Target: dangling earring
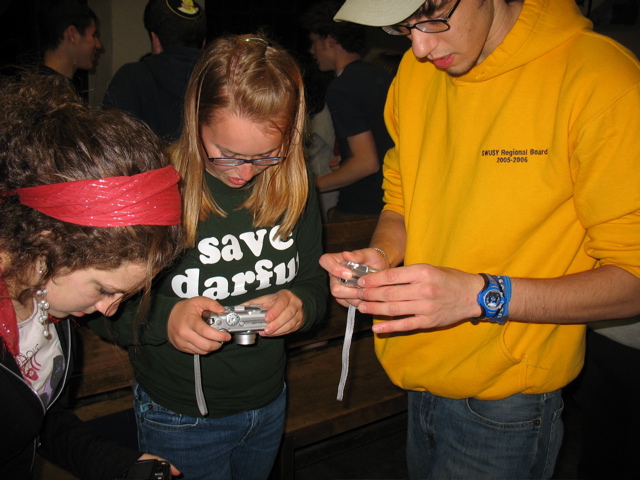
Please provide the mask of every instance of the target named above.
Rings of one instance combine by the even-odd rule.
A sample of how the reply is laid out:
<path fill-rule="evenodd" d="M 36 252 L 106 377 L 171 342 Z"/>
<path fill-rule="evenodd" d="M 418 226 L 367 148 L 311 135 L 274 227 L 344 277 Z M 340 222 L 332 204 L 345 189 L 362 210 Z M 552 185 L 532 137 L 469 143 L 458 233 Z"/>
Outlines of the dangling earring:
<path fill-rule="evenodd" d="M 35 294 L 36 304 L 38 312 L 38 320 L 43 327 L 43 336 L 48 339 L 51 335 L 49 329 L 49 315 L 48 311 L 50 306 L 46 298 L 48 291 L 44 288 L 37 290 Z M 39 269 L 38 272 L 42 276 L 44 273 L 43 269 Z"/>
<path fill-rule="evenodd" d="M 38 312 L 38 320 L 43 327 L 43 336 L 46 338 L 50 338 L 49 323 L 49 315 L 48 311 L 50 306 L 46 299 L 47 291 L 46 289 L 40 289 L 36 291 L 36 301 Z"/>

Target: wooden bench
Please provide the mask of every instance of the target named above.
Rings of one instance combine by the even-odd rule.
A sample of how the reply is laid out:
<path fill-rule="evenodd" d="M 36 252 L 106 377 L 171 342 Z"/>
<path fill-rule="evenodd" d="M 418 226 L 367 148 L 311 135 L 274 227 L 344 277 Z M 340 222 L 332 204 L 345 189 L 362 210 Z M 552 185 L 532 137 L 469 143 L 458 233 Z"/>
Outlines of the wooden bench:
<path fill-rule="evenodd" d="M 343 401 L 336 400 L 341 368 L 342 351 L 346 322 L 347 310 L 330 297 L 325 321 L 312 331 L 291 335 L 287 340 L 287 367 L 286 376 L 288 391 L 285 432 L 280 452 L 272 474 L 273 479 L 293 479 L 295 474 L 295 451 L 301 448 L 406 411 L 407 405 L 405 392 L 391 384 L 375 356 L 370 316 L 358 314 L 350 355 L 350 366 Z M 100 339 L 86 328 L 81 328 L 83 343 L 83 363 L 73 378 L 77 397 L 84 397 L 130 386 L 133 380 L 133 374 L 125 351 Z M 325 225 L 323 243 L 326 252 L 336 252 L 366 247 L 376 224 L 375 220 L 360 221 Z"/>
<path fill-rule="evenodd" d="M 81 325 L 79 329 L 79 356 L 80 360 L 70 380 L 70 388 L 75 399 L 83 399 L 97 395 L 123 389 L 133 385 L 134 373 L 126 350 L 113 344 L 103 340 L 95 334 L 85 325 Z"/>

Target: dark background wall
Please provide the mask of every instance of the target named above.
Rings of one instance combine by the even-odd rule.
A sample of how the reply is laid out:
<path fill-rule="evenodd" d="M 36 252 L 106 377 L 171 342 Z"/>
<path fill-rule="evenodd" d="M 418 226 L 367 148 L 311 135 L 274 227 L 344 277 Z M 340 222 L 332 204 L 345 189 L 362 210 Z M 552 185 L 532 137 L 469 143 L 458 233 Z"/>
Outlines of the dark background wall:
<path fill-rule="evenodd" d="M 260 28 L 292 52 L 304 52 L 309 48 L 305 32 L 299 26 L 298 19 L 314 0 L 203 0 L 209 24 L 209 38 L 228 33 L 246 33 Z M 36 11 L 38 0 L 0 0 L 0 65 L 6 65 L 32 56 L 37 49 Z M 378 48 L 404 49 L 408 44 L 405 39 L 390 38 L 378 29 L 371 29 L 371 44 Z"/>
<path fill-rule="evenodd" d="M 12 0 L 0 0 L 0 65 L 6 65 L 11 63 L 15 63 L 17 59 L 36 50 L 36 39 L 37 35 L 36 22 L 36 4 L 35 0 L 20 1 Z"/>
<path fill-rule="evenodd" d="M 209 34 L 213 37 L 228 33 L 241 34 L 262 28 L 273 38 L 291 50 L 297 50 L 304 47 L 305 43 L 304 34 L 299 27 L 298 19 L 314 0 L 241 0 L 233 1 L 205 0 L 205 8 L 210 27 Z"/>

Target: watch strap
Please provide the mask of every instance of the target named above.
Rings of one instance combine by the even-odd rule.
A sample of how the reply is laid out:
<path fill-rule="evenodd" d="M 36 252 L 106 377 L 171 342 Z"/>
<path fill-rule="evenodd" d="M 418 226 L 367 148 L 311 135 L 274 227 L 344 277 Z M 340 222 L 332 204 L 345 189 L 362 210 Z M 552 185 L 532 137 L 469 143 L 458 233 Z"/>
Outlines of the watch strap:
<path fill-rule="evenodd" d="M 507 276 L 500 276 L 480 273 L 484 280 L 484 285 L 476 297 L 481 310 L 481 316 L 469 319 L 472 323 L 476 324 L 481 320 L 486 320 L 495 323 L 504 324 L 508 318 L 509 314 L 509 305 L 511 298 L 511 279 Z M 488 298 L 498 302 L 493 308 L 487 303 Z"/>
<path fill-rule="evenodd" d="M 511 281 L 510 277 L 506 276 L 494 276 L 502 290 L 504 297 L 504 301 L 501 307 L 492 320 L 500 324 L 504 324 L 509 316 L 509 308 L 512 292 Z"/>

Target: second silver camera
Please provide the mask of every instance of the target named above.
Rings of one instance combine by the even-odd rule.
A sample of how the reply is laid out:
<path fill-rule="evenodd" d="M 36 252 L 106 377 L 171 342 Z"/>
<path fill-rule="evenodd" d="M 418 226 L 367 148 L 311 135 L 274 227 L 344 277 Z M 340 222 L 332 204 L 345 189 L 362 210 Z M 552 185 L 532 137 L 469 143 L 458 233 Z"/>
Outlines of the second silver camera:
<path fill-rule="evenodd" d="M 374 273 L 380 271 L 375 269 L 374 269 L 365 264 L 361 264 L 353 262 L 348 261 L 344 261 L 341 265 L 348 267 L 352 272 L 352 276 L 349 280 L 344 279 L 340 279 L 341 283 L 342 283 L 346 286 L 353 287 L 357 287 L 357 282 L 359 278 L 368 273 Z"/>

